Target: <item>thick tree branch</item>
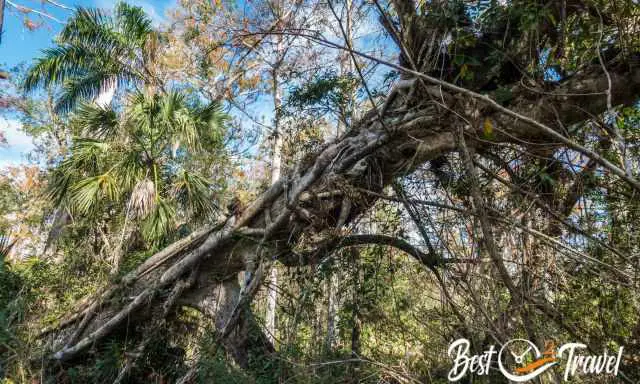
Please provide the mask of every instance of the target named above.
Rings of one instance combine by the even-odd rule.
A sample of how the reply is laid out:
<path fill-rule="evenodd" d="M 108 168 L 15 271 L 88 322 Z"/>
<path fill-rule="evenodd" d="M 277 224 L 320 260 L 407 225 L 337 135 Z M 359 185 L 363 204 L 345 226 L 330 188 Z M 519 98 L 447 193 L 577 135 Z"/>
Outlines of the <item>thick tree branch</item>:
<path fill-rule="evenodd" d="M 120 288 L 109 288 L 103 296 L 125 288 L 132 299 L 119 308 L 113 305 L 101 308 L 101 313 L 93 317 L 78 341 L 55 353 L 54 357 L 63 360 L 77 356 L 89 346 L 103 338 L 128 319 L 132 322 L 143 320 L 146 312 L 139 310 L 148 303 L 157 303 L 157 293 L 172 286 L 196 265 L 201 265 L 198 283 L 183 295 L 186 304 L 206 298 L 212 287 L 244 270 L 262 248 L 273 254 L 289 255 L 303 233 L 319 233 L 338 225 L 347 225 L 374 204 L 383 188 L 398 177 L 414 170 L 423 163 L 458 149 L 459 142 L 452 127 L 458 127 L 463 120 L 471 121 L 483 105 L 492 107 L 485 115 L 499 122 L 502 115 L 511 119 L 509 125 L 497 124 L 506 134 L 500 134 L 492 141 L 473 139 L 473 146 L 489 148 L 499 142 L 518 143 L 522 140 L 544 141 L 554 137 L 540 127 L 551 128 L 522 115 L 538 108 L 539 103 L 557 98 L 549 95 L 532 100 L 520 96 L 513 110 L 495 107 L 490 99 L 450 84 L 437 81 L 431 91 L 437 100 L 412 100 L 409 108 L 406 100 L 398 98 L 389 104 L 389 112 L 379 116 L 375 110 L 365 116 L 347 133 L 315 154 L 304 159 L 296 168 L 299 172 L 282 178 L 264 193 L 240 215 L 228 219 L 223 226 L 209 227 L 190 238 L 161 251 L 124 279 Z M 346 240 L 346 244 L 362 244 L 375 241 L 401 249 L 431 268 L 440 265 L 443 261 L 431 253 L 422 253 L 401 239 L 355 237 Z M 604 75 L 590 72 L 570 80 L 558 89 L 566 94 L 587 83 L 597 83 Z M 604 103 L 595 102 L 588 105 L 588 112 L 568 114 L 563 124 L 570 124 L 601 112 Z M 332 193 L 337 190 L 348 191 L 367 190 L 354 199 L 348 215 L 340 216 L 345 198 L 344 193 Z M 640 78 L 631 77 L 627 82 L 634 89 L 638 88 Z M 623 72 L 612 75 L 612 82 L 623 76 Z M 616 101 L 629 101 L 625 92 Z M 284 262 L 303 263 L 304 260 L 292 261 L 285 258 Z M 471 104 L 466 96 L 471 95 L 476 102 Z M 509 277 L 502 267 L 501 277 Z M 511 292 L 515 287 L 506 280 Z M 494 243 L 492 254 L 498 254 Z"/>

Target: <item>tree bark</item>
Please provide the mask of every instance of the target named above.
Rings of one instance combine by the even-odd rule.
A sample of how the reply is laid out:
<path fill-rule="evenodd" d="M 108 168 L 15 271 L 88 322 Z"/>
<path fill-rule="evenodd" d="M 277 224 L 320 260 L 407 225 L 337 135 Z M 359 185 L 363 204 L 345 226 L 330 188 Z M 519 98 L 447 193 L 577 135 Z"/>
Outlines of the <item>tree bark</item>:
<path fill-rule="evenodd" d="M 274 142 L 271 169 L 271 185 L 275 185 L 281 176 L 283 135 L 281 131 L 281 110 L 282 92 L 279 81 L 280 63 L 283 58 L 282 55 L 283 48 L 282 37 L 278 35 L 275 54 L 277 62 L 272 72 L 274 112 Z M 271 343 L 275 345 L 276 333 L 277 288 L 278 282 L 278 273 L 277 266 L 273 265 L 270 272 L 269 280 L 269 284 L 267 288 L 267 305 L 265 319 L 267 336 Z M 281 6 L 277 7 L 280 11 Z"/>
<path fill-rule="evenodd" d="M 344 226 L 373 205 L 383 188 L 397 178 L 411 172 L 427 161 L 459 149 L 455 130 L 462 120 L 470 126 L 464 132 L 467 144 L 477 150 L 488 150 L 497 143 L 552 143 L 561 146 L 553 137 L 524 120 L 519 120 L 495 108 L 487 102 L 435 86 L 422 90 L 420 99 L 407 99 L 402 92 L 393 92 L 380 119 L 378 110 L 369 112 L 347 132 L 334 142 L 328 144 L 319 152 L 297 164 L 293 173 L 284 176 L 260 196 L 243 212 L 231 217 L 219 228 L 205 230 L 196 237 L 155 255 L 110 291 L 125 292 L 126 299 L 103 307 L 73 344 L 57 349 L 52 357 L 58 360 L 67 360 L 79 356 L 91 345 L 108 335 L 118 326 L 143 320 L 150 313 L 141 309 L 157 306 L 162 299 L 160 293 L 170 289 L 195 268 L 199 268 L 198 283 L 183 295 L 182 304 L 205 308 L 219 323 L 229 311 L 229 303 L 238 300 L 236 275 L 247 268 L 247 262 L 261 252 L 287 265 L 298 265 L 315 260 L 301 258 L 292 250 L 303 234 L 321 234 L 334 229 L 339 221 Z M 511 85 L 515 98 L 511 105 L 513 111 L 538 120 L 563 132 L 564 127 L 589 119 L 606 109 L 606 99 L 601 95 L 574 97 L 581 102 L 581 108 L 567 109 L 567 94 L 601 92 L 608 86 L 601 72 L 587 68 L 584 73 L 576 75 L 549 92 L 530 94 L 519 88 L 519 84 Z M 640 69 L 611 68 L 615 104 L 632 103 L 640 90 Z M 228 348 L 241 363 L 245 357 L 239 351 L 252 341 L 231 337 Z M 499 129 L 492 138 L 484 137 L 481 122 L 491 118 Z M 209 296 L 221 283 L 225 304 L 202 306 L 213 301 Z M 439 260 L 425 257 L 422 262 L 435 269 Z M 547 111 L 554 109 L 562 112 L 557 115 Z M 349 212 L 341 212 L 344 206 L 350 206 Z M 358 193 L 363 189 L 374 193 Z M 107 301 L 103 292 L 102 301 Z"/>

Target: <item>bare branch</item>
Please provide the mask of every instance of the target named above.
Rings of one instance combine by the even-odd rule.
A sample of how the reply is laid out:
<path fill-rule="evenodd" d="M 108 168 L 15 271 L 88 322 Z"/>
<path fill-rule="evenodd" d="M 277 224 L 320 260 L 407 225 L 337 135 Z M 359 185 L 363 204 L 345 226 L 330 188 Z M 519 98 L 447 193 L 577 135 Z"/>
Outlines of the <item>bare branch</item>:
<path fill-rule="evenodd" d="M 57 18 L 45 12 L 36 10 L 35 9 L 16 4 L 10 0 L 5 0 L 6 4 L 10 5 L 20 12 L 25 13 L 33 13 L 49 19 L 61 24 L 63 24 L 63 22 Z"/>

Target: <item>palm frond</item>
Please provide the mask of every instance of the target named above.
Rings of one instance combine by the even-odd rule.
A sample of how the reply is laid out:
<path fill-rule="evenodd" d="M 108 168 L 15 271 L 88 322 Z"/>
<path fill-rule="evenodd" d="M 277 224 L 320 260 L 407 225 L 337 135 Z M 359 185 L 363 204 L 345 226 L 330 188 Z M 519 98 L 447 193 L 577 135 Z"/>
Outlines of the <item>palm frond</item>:
<path fill-rule="evenodd" d="M 178 176 L 174 184 L 173 191 L 176 200 L 192 214 L 197 217 L 209 217 L 215 212 L 216 206 L 213 200 L 211 189 L 212 183 L 204 177 L 194 172 L 183 171 Z"/>
<path fill-rule="evenodd" d="M 15 244 L 15 241 L 12 242 L 9 235 L 8 234 L 0 233 L 0 268 L 2 268 L 5 260 L 8 256 Z"/>
<path fill-rule="evenodd" d="M 184 95 L 178 92 L 172 90 L 161 96 L 160 103 L 162 114 L 163 119 L 168 121 L 172 120 L 176 112 L 184 107 L 185 101 Z"/>
<path fill-rule="evenodd" d="M 141 68 L 147 39 L 152 33 L 151 25 L 141 8 L 120 4 L 117 9 L 115 19 L 107 16 L 100 11 L 93 9 L 79 8 L 60 34 L 58 40 L 58 46 L 44 50 L 42 55 L 28 71 L 23 86 L 26 91 L 31 91 L 39 87 L 48 87 L 55 85 L 63 85 L 63 95 L 58 104 L 58 111 L 67 112 L 75 105 L 76 100 L 93 98 L 98 94 L 105 79 L 111 78 L 116 80 L 119 84 L 145 81 L 144 72 Z"/>
<path fill-rule="evenodd" d="M 195 112 L 198 120 L 202 122 L 199 126 L 199 136 L 201 137 L 203 144 L 208 147 L 218 147 L 222 143 L 225 132 L 225 128 L 226 124 L 230 118 L 228 114 L 224 112 L 220 103 L 211 103 L 204 107 L 197 108 Z"/>
<path fill-rule="evenodd" d="M 87 102 L 81 104 L 75 114 L 72 122 L 84 136 L 93 137 L 101 139 L 110 138 L 117 132 L 118 126 L 118 121 L 117 116 L 114 110 L 108 107 L 103 107 L 93 103 L 85 103 Z"/>
<path fill-rule="evenodd" d="M 111 67 L 107 67 L 94 71 L 86 71 L 84 75 L 68 78 L 63 83 L 63 92 L 56 101 L 55 108 L 56 112 L 66 113 L 70 111 L 82 101 L 95 100 L 104 90 L 105 84 L 114 82 L 117 86 L 122 88 L 131 84 L 135 84 L 140 82 L 140 76 L 123 67 L 118 67 L 117 70 L 107 70 Z"/>
<path fill-rule="evenodd" d="M 28 71 L 23 84 L 24 91 L 32 91 L 41 86 L 47 87 L 53 84 L 61 84 L 65 79 L 73 77 L 79 77 L 86 74 L 86 65 L 88 52 L 80 47 L 67 45 L 51 48 L 43 49 L 43 55 L 36 60 L 36 62 Z"/>
<path fill-rule="evenodd" d="M 61 206 L 68 195 L 70 187 L 76 180 L 76 173 L 64 167 L 59 167 L 52 172 L 48 185 L 48 196 L 54 201 L 54 205 L 57 207 Z"/>
<path fill-rule="evenodd" d="M 43 50 L 43 54 L 28 71 L 23 84 L 24 91 L 32 91 L 39 87 L 47 87 L 53 85 L 60 85 L 69 79 L 87 77 L 95 72 L 102 73 L 118 74 L 120 70 L 128 72 L 126 66 L 119 60 L 123 55 L 123 49 L 117 46 L 105 45 L 99 47 L 67 44 Z"/>
<path fill-rule="evenodd" d="M 177 135 L 181 142 L 185 143 L 187 147 L 193 150 L 196 150 L 200 149 L 200 142 L 199 137 L 198 122 L 188 110 L 184 109 L 181 109 L 175 112 L 171 124 L 172 131 Z"/>
<path fill-rule="evenodd" d="M 115 8 L 115 22 L 117 30 L 124 36 L 133 41 L 137 42 L 138 46 L 142 46 L 153 31 L 151 19 L 147 16 L 141 7 L 132 6 L 124 2 L 119 2 Z"/>
<path fill-rule="evenodd" d="M 78 7 L 75 14 L 68 20 L 58 37 L 58 42 L 62 43 L 81 42 L 85 42 L 93 40 L 100 40 L 105 38 L 105 32 L 109 32 L 112 21 L 101 9 Z"/>
<path fill-rule="evenodd" d="M 161 199 L 157 203 L 151 212 L 143 222 L 142 229 L 142 233 L 146 240 L 154 244 L 158 244 L 164 237 L 172 232 L 175 228 L 175 208 L 168 202 Z"/>
<path fill-rule="evenodd" d="M 103 169 L 110 155 L 112 155 L 110 144 L 100 140 L 88 138 L 77 138 L 70 149 L 70 155 L 61 164 L 62 168 L 68 169 L 70 171 L 77 171 L 81 170 L 85 172 L 92 173 Z"/>
<path fill-rule="evenodd" d="M 132 190 L 138 182 L 146 177 L 148 172 L 148 168 L 143 155 L 143 150 L 136 145 L 129 144 L 125 151 L 119 154 L 118 161 L 113 171 L 123 190 Z"/>
<path fill-rule="evenodd" d="M 134 130 L 146 135 L 152 132 L 156 126 L 155 122 L 161 118 L 157 95 L 149 95 L 138 91 L 129 96 L 129 103 L 130 107 L 128 112 L 130 123 L 134 128 Z"/>
<path fill-rule="evenodd" d="M 109 79 L 110 74 L 99 72 L 94 72 L 85 76 L 69 78 L 64 81 L 63 87 L 63 91 L 60 97 L 56 100 L 55 107 L 56 112 L 68 112 L 81 100 L 89 100 L 93 99 L 99 95 L 105 80 Z"/>
<path fill-rule="evenodd" d="M 108 172 L 104 174 L 84 179 L 75 184 L 71 189 L 70 203 L 75 210 L 83 214 L 87 214 L 105 198 L 112 200 L 117 200 L 118 196 L 118 189 L 116 181 Z"/>
<path fill-rule="evenodd" d="M 61 95 L 55 102 L 54 111 L 58 113 L 65 113 L 71 111 L 76 104 L 81 100 L 90 100 L 100 93 L 100 83 L 90 79 L 79 77 L 75 78 L 67 79 L 64 83 L 63 87 L 64 91 Z"/>

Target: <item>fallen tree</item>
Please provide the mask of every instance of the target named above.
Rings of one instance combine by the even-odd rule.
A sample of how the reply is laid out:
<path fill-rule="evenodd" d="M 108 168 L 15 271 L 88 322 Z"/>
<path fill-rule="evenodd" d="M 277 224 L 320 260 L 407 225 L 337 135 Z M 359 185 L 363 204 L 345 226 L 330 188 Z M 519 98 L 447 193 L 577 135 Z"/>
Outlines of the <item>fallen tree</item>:
<path fill-rule="evenodd" d="M 454 130 L 463 125 L 469 143 L 478 151 L 502 143 L 563 146 L 556 136 L 564 133 L 549 134 L 537 125 L 553 126 L 559 123 L 566 127 L 586 120 L 606 110 L 606 99 L 602 94 L 607 88 L 607 78 L 597 67 L 587 69 L 542 95 L 529 93 L 515 84 L 512 92 L 516 97 L 509 112 L 495 108 L 490 98 L 476 97 L 438 85 L 429 85 L 424 92 L 431 97 L 420 100 L 405 98 L 411 88 L 421 86 L 414 79 L 391 92 L 391 101 L 384 111 L 373 110 L 350 131 L 297 166 L 294 173 L 287 175 L 261 195 L 242 212 L 228 218 L 224 223 L 201 230 L 155 254 L 116 285 L 108 289 L 70 318 L 60 322 L 61 327 L 76 327 L 70 338 L 51 357 L 61 361 L 73 359 L 126 322 L 139 321 L 152 313 L 157 304 L 173 305 L 177 302 L 196 307 L 215 319 L 223 334 L 236 325 L 228 318 L 240 299 L 236 276 L 240 271 L 255 270 L 254 281 L 259 283 L 266 263 L 277 260 L 287 265 L 297 265 L 306 261 L 292 252 L 304 233 L 318 233 L 346 225 L 375 202 L 375 195 L 357 192 L 362 189 L 379 193 L 394 180 L 430 160 L 459 149 Z M 623 67 L 611 72 L 614 103 L 619 104 L 630 103 L 640 90 L 640 68 Z M 490 140 L 483 139 L 482 124 L 487 118 L 495 121 L 497 134 Z M 433 269 L 443 262 L 436 254 L 419 256 L 420 261 Z M 128 299 L 116 306 L 108 300 L 117 292 L 125 292 Z M 222 286 L 225 293 L 219 300 L 216 286 Z M 574 93 L 590 94 L 576 97 L 565 96 Z M 581 105 L 581 109 L 572 109 L 572 105 Z M 635 189 L 638 182 L 630 180 Z"/>
<path fill-rule="evenodd" d="M 263 338 L 249 338 L 246 330 L 255 325 L 247 305 L 260 286 L 272 262 L 279 262 L 289 266 L 303 265 L 323 259 L 337 248 L 367 244 L 384 244 L 405 251 L 437 274 L 439 267 L 450 262 L 432 249 L 426 254 L 400 239 L 371 234 L 341 237 L 339 232 L 373 206 L 390 184 L 426 163 L 461 150 L 469 179 L 475 180 L 472 164 L 476 153 L 489 153 L 503 145 L 512 145 L 545 155 L 566 147 L 589 158 L 591 172 L 595 167 L 625 182 L 635 193 L 640 192 L 640 183 L 624 165 L 616 165 L 594 145 L 581 143 L 574 135 L 576 126 L 595 119 L 614 105 L 633 103 L 640 92 L 640 67 L 634 64 L 635 56 L 586 66 L 555 84 L 549 84 L 543 89 L 533 89 L 520 79 L 502 78 L 500 92 L 509 92 L 509 103 L 498 103 L 497 89 L 485 90 L 485 84 L 466 88 L 432 76 L 431 72 L 422 69 L 414 30 L 421 23 L 404 4 L 395 4 L 408 36 L 395 36 L 402 52 L 400 64 L 386 63 L 346 46 L 328 44 L 365 59 L 376 60 L 400 72 L 402 76 L 382 104 L 368 112 L 343 135 L 295 165 L 288 173 L 241 211 L 235 212 L 220 223 L 201 229 L 152 256 L 122 279 L 79 306 L 78 310 L 44 333 L 57 333 L 57 341 L 47 358 L 63 362 L 80 358 L 93 346 L 120 329 L 151 320 L 163 322 L 177 305 L 196 308 L 213 321 L 219 338 L 240 366 L 247 366 L 249 352 L 269 354 L 274 348 Z M 518 294 L 491 240 L 486 242 L 493 263 L 511 294 L 514 307 L 526 300 Z M 563 324 L 562 318 L 544 301 L 534 297 L 529 302 L 551 320 Z M 479 191 L 472 189 L 474 209 L 468 212 L 487 219 Z M 563 205 L 561 220 L 565 220 L 578 197 L 574 196 Z M 238 282 L 239 272 L 250 272 L 252 280 L 242 289 Z M 481 221 L 484 238 L 491 238 L 490 220 Z M 599 145 L 607 149 L 615 139 L 603 136 Z M 141 354 L 153 334 L 151 329 L 140 344 Z M 314 235 L 327 239 L 319 244 L 311 244 Z M 301 245 L 316 251 L 303 253 L 297 250 Z M 317 36 L 299 34 L 312 40 Z"/>

